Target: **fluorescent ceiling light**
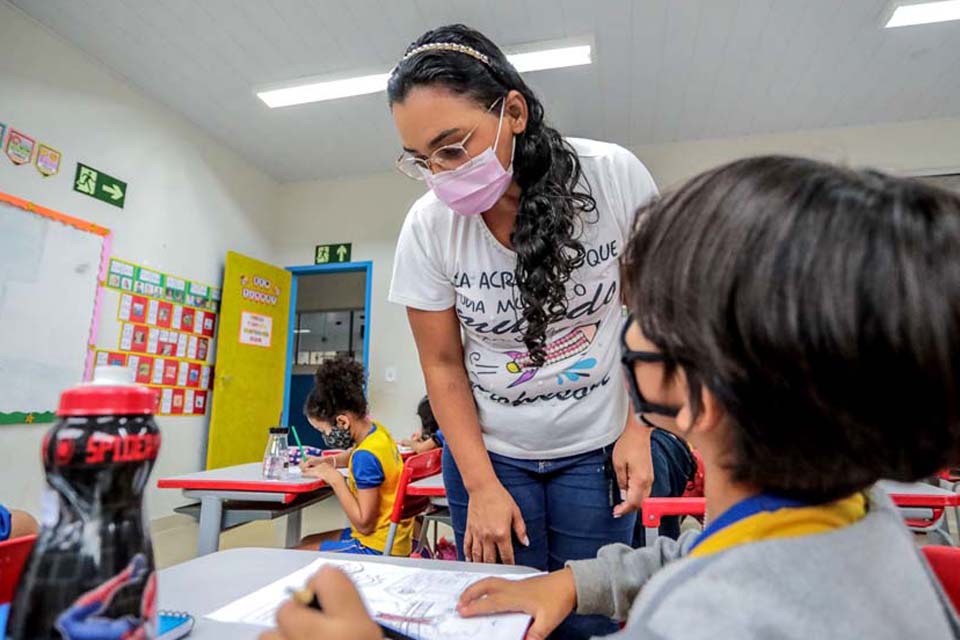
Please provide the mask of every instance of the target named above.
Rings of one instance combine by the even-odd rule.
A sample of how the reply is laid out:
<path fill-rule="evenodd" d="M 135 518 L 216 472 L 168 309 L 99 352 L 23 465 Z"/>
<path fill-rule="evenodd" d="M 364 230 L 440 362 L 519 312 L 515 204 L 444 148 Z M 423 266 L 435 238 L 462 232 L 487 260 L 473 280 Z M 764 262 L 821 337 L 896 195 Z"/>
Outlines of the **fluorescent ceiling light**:
<path fill-rule="evenodd" d="M 385 90 L 390 73 L 380 73 L 342 79 L 313 82 L 258 92 L 257 96 L 270 108 L 275 108 L 375 93 Z M 508 59 L 519 72 L 524 72 L 587 65 L 592 63 L 592 46 L 588 44 L 536 50 L 528 50 L 507 55 Z"/>
<path fill-rule="evenodd" d="M 300 329 L 294 329 L 294 333 L 297 334 L 306 334 L 311 333 L 311 329 L 307 328 L 304 328 Z"/>
<path fill-rule="evenodd" d="M 917 3 L 897 3 L 896 8 L 884 28 L 908 26 L 960 20 L 960 0 L 941 0 L 941 1 Z"/>
<path fill-rule="evenodd" d="M 591 56 L 592 50 L 590 45 L 575 46 L 512 54 L 507 56 L 512 65 L 521 73 L 525 72 L 586 65 L 591 64 L 592 60 Z"/>
<path fill-rule="evenodd" d="M 337 80 L 305 84 L 279 89 L 257 93 L 258 97 L 271 108 L 283 107 L 312 102 L 331 100 L 345 97 L 375 93 L 385 90 L 389 74 L 374 74 Z"/>

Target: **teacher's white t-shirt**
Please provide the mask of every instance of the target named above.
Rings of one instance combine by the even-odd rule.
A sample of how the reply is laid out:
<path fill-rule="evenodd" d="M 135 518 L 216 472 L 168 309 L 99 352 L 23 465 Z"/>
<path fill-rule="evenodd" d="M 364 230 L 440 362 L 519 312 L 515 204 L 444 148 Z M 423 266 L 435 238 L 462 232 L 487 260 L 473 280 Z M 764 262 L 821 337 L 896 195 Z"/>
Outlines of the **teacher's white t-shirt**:
<path fill-rule="evenodd" d="M 547 363 L 537 368 L 530 362 L 524 345 L 518 292 L 513 283 L 517 255 L 497 241 L 480 216 L 466 217 L 455 214 L 429 191 L 411 207 L 399 237 L 389 300 L 419 310 L 440 311 L 455 307 L 462 329 L 466 368 L 479 411 L 479 418 L 486 447 L 494 453 L 522 459 L 551 459 L 587 452 L 613 443 L 624 429 L 628 407 L 619 360 L 619 334 L 622 324 L 619 262 L 638 208 L 657 194 L 655 183 L 644 165 L 631 153 L 618 145 L 582 139 L 568 139 L 578 154 L 584 178 L 588 181 L 597 205 L 596 211 L 584 213 L 579 238 L 587 252 L 585 265 L 573 272 L 567 286 L 568 310 L 566 319 L 550 324 L 547 335 Z"/>

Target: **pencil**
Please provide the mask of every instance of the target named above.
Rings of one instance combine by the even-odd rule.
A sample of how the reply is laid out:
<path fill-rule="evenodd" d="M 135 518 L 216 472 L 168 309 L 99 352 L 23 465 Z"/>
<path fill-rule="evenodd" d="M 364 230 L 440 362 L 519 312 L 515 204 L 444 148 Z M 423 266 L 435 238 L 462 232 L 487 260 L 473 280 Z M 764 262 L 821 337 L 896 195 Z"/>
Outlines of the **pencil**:
<path fill-rule="evenodd" d="M 301 454 L 301 462 L 305 464 L 307 456 L 296 429 L 295 426 L 291 422 L 290 427 Z"/>

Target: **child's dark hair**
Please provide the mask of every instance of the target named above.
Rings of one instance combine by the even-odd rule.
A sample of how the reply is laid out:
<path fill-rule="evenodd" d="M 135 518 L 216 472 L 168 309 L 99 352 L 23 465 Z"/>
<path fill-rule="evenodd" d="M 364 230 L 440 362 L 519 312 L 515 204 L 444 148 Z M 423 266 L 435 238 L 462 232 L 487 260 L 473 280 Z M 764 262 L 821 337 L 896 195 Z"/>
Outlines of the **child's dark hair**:
<path fill-rule="evenodd" d="M 348 412 L 361 417 L 367 414 L 368 406 L 364 391 L 364 383 L 365 379 L 363 366 L 352 359 L 341 357 L 325 361 L 319 366 L 315 374 L 315 386 L 309 394 L 303 410 L 308 417 L 330 423 L 334 422 L 337 415 Z"/>
<path fill-rule="evenodd" d="M 420 419 L 423 435 L 431 437 L 439 431 L 439 425 L 433 413 L 428 397 L 424 396 L 420 401 L 417 408 L 417 413 Z"/>
<path fill-rule="evenodd" d="M 400 62 L 391 74 L 387 89 L 390 104 L 402 103 L 413 88 L 420 86 L 436 86 L 469 98 L 485 109 L 514 89 L 525 97 L 529 113 L 525 131 L 517 137 L 513 164 L 514 178 L 521 190 L 519 209 L 511 242 L 517 254 L 515 278 L 522 308 L 524 341 L 536 365 L 545 362 L 545 337 L 548 323 L 564 318 L 567 312 L 566 284 L 574 270 L 583 264 L 585 251 L 577 236 L 581 227 L 581 213 L 595 211 L 596 203 L 582 174 L 579 160 L 574 150 L 556 130 L 546 124 L 544 108 L 534 93 L 498 47 L 484 35 L 461 24 L 438 27 L 425 33 L 408 47 L 407 53 L 422 45 L 434 43 L 451 43 L 468 46 L 488 58 L 489 65 L 467 54 L 443 50 L 425 51 Z"/>
<path fill-rule="evenodd" d="M 694 415 L 700 413 L 700 388 L 707 387 L 726 411 L 733 435 L 728 465 L 735 480 L 786 496 L 825 501 L 861 490 L 883 476 L 912 482 L 957 461 L 960 433 L 960 197 L 913 180 L 895 178 L 872 171 L 855 171 L 805 159 L 773 156 L 740 160 L 699 175 L 673 194 L 643 210 L 625 259 L 628 303 L 646 337 L 686 373 Z"/>

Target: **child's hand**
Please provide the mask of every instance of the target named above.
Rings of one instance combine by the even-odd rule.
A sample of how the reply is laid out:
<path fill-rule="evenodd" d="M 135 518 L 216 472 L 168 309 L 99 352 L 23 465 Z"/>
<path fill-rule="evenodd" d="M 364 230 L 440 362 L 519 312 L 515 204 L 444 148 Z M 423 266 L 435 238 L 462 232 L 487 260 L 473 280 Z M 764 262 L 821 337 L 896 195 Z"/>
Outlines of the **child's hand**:
<path fill-rule="evenodd" d="M 304 475 L 321 479 L 329 486 L 333 487 L 335 483 L 343 481 L 345 479 L 333 464 L 323 463 L 302 471 Z"/>
<path fill-rule="evenodd" d="M 320 457 L 309 457 L 305 460 L 301 461 L 301 468 L 305 473 L 307 470 L 321 465 L 336 466 L 336 461 L 334 456 L 322 456 Z"/>
<path fill-rule="evenodd" d="M 289 601 L 277 611 L 277 629 L 260 634 L 259 640 L 381 640 L 382 636 L 379 626 L 370 618 L 356 589 L 347 576 L 338 570 L 326 566 L 320 570 L 311 581 L 310 585 L 324 610 L 320 611 Z"/>
<path fill-rule="evenodd" d="M 464 617 L 512 612 L 527 613 L 533 617 L 533 622 L 526 636 L 526 640 L 544 640 L 576 608 L 576 587 L 572 571 L 568 568 L 546 575 L 518 581 L 495 578 L 484 579 L 468 587 L 461 595 L 458 605 L 458 612 Z"/>

